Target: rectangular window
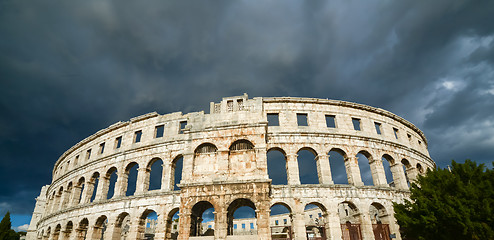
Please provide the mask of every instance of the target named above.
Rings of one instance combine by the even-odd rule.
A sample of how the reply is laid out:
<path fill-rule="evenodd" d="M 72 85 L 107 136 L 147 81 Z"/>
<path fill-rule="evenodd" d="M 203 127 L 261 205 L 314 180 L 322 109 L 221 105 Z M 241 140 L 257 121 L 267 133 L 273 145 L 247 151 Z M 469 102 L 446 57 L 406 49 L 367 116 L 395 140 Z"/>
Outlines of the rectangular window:
<path fill-rule="evenodd" d="M 380 135 L 381 135 L 381 123 L 375 122 L 375 126 L 377 134 Z"/>
<path fill-rule="evenodd" d="M 237 229 L 237 224 L 234 224 L 234 229 Z"/>
<path fill-rule="evenodd" d="M 237 102 L 238 110 L 244 110 L 243 99 L 238 99 Z"/>
<path fill-rule="evenodd" d="M 156 126 L 155 129 L 155 138 L 159 138 L 163 137 L 164 133 L 164 125 L 158 125 L 160 126 Z"/>
<path fill-rule="evenodd" d="M 227 103 L 227 108 L 228 112 L 232 112 L 233 110 L 233 100 L 228 100 Z"/>
<path fill-rule="evenodd" d="M 318 217 L 321 218 L 322 216 L 322 214 L 320 213 L 318 213 Z"/>
<path fill-rule="evenodd" d="M 143 130 L 138 130 L 140 131 L 136 131 L 134 135 L 134 143 L 137 143 L 141 141 L 142 131 Z"/>
<path fill-rule="evenodd" d="M 86 155 L 86 159 L 90 159 L 91 153 L 91 149 L 89 149 L 88 151 L 87 149 Z"/>
<path fill-rule="evenodd" d="M 361 131 L 361 120 L 357 118 L 352 118 L 352 122 L 353 124 L 354 130 Z"/>
<path fill-rule="evenodd" d="M 309 218 L 312 218 L 312 215 L 309 215 Z"/>
<path fill-rule="evenodd" d="M 118 137 L 117 137 L 115 141 L 115 148 L 117 149 L 121 147 L 122 140 L 122 136 Z"/>
<path fill-rule="evenodd" d="M 177 226 L 179 225 L 174 225 L 174 229 L 177 229 Z"/>
<path fill-rule="evenodd" d="M 79 158 L 79 156 L 78 154 L 75 158 L 74 162 L 74 166 L 77 166 Z"/>
<path fill-rule="evenodd" d="M 187 121 L 182 121 L 181 120 L 180 124 L 179 128 L 180 126 L 179 133 L 182 134 L 187 124 Z"/>
<path fill-rule="evenodd" d="M 99 154 L 103 154 L 105 146 L 105 143 L 104 142 L 99 145 L 99 151 L 100 149 Z"/>
<path fill-rule="evenodd" d="M 298 126 L 308 126 L 308 123 L 307 118 L 308 114 L 304 113 L 297 113 L 297 120 Z"/>
<path fill-rule="evenodd" d="M 335 115 L 327 115 L 325 116 L 326 120 L 326 124 L 328 128 L 336 128 L 335 119 Z"/>
<path fill-rule="evenodd" d="M 287 223 L 287 219 L 283 219 L 284 224 L 286 225 Z"/>
<path fill-rule="evenodd" d="M 245 229 L 245 223 L 242 223 L 242 229 Z"/>
<path fill-rule="evenodd" d="M 254 223 L 250 223 L 250 229 L 254 229 Z"/>
<path fill-rule="evenodd" d="M 398 139 L 398 129 L 397 128 L 393 128 L 394 134 L 396 139 Z"/>
<path fill-rule="evenodd" d="M 279 221 L 277 220 L 275 220 L 275 225 L 279 225 Z"/>
<path fill-rule="evenodd" d="M 411 141 L 412 140 L 412 136 L 411 135 L 407 133 L 408 140 Z"/>
<path fill-rule="evenodd" d="M 279 114 L 277 113 L 269 113 L 267 114 L 268 126 L 279 126 Z"/>

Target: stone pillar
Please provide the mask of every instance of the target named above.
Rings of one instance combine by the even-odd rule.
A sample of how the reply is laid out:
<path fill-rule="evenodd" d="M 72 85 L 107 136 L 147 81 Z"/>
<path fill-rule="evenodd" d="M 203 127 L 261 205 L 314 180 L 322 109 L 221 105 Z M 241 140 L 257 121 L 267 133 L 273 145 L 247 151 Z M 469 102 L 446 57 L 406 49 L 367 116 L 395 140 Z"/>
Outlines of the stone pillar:
<path fill-rule="evenodd" d="M 128 186 L 128 173 L 124 172 L 126 171 L 124 170 L 120 172 L 120 176 L 117 177 L 117 181 L 115 185 L 114 197 L 112 198 L 122 197 L 126 195 L 126 191 Z"/>
<path fill-rule="evenodd" d="M 298 240 L 306 240 L 306 238 L 305 216 L 303 212 L 303 211 L 301 212 L 297 212 L 293 214 L 293 225 L 292 225 L 294 232 L 294 238 Z"/>
<path fill-rule="evenodd" d="M 355 186 L 362 186 L 364 185 L 361 178 L 360 171 L 358 165 L 358 158 L 355 156 L 351 157 L 349 157 L 345 158 L 345 166 L 347 173 L 348 183 Z"/>
<path fill-rule="evenodd" d="M 180 211 L 182 211 L 178 214 L 179 216 L 179 226 L 178 224 L 179 233 L 178 240 L 187 240 L 189 239 L 190 231 L 190 223 L 191 225 L 190 218 L 190 209 L 184 209 L 183 211 L 181 207 Z M 216 222 L 215 223 L 215 236 L 218 236 L 218 232 L 216 232 Z M 215 221 L 217 221 L 216 219 L 219 219 L 215 215 Z M 225 233 L 225 237 L 226 239 L 226 235 Z"/>
<path fill-rule="evenodd" d="M 99 201 L 104 199 L 104 196 L 106 199 L 106 194 L 104 190 L 104 189 L 108 187 L 105 187 L 105 186 L 108 181 L 108 177 L 107 179 L 106 176 L 100 176 L 99 178 L 94 201 Z"/>
<path fill-rule="evenodd" d="M 155 228 L 155 232 L 154 239 L 157 240 L 164 240 L 165 238 L 166 218 L 165 220 L 166 216 L 165 214 L 158 214 L 157 219 L 157 223 Z"/>
<path fill-rule="evenodd" d="M 325 218 L 327 221 L 326 226 L 327 224 L 327 230 L 326 235 L 327 233 L 327 239 L 332 240 L 340 240 L 342 239 L 342 235 L 340 219 L 338 211 L 338 204 L 331 204 L 331 206 L 328 206 L 329 213 L 328 211 Z"/>
<path fill-rule="evenodd" d="M 407 168 L 407 173 L 410 183 L 414 182 L 415 181 L 416 181 L 418 174 L 418 169 L 415 167 L 409 167 L 411 168 Z"/>
<path fill-rule="evenodd" d="M 408 189 L 408 186 L 405 174 L 402 167 L 401 163 L 395 163 L 394 165 L 390 166 L 391 174 L 392 172 L 394 182 L 397 189 Z"/>
<path fill-rule="evenodd" d="M 329 160 L 329 156 L 327 155 L 318 155 L 316 158 L 317 169 L 318 173 L 319 181 L 320 184 L 333 184 L 330 167 Z"/>
<path fill-rule="evenodd" d="M 86 184 L 86 186 L 83 193 L 83 198 L 82 203 L 89 203 L 93 194 L 95 182 L 94 182 L 91 180 L 89 180 Z"/>
<path fill-rule="evenodd" d="M 387 182 L 383 165 L 381 159 L 369 159 L 369 162 L 374 186 L 381 186 L 385 187 L 389 186 Z"/>
<path fill-rule="evenodd" d="M 168 191 L 172 190 L 171 185 L 171 180 L 172 176 L 171 172 L 172 164 L 167 162 L 162 165 L 162 171 L 161 186 L 161 190 L 164 191 Z"/>
<path fill-rule="evenodd" d="M 126 239 L 134 239 L 139 240 L 144 238 L 141 237 L 143 237 L 145 226 L 145 219 L 141 219 L 140 217 L 136 217 L 132 220 L 131 220 L 129 233 L 128 234 L 128 238 Z"/>
<path fill-rule="evenodd" d="M 270 215 L 269 203 L 267 204 L 261 204 L 264 206 L 260 206 L 259 209 L 255 210 L 257 218 L 256 220 L 257 222 L 257 231 L 258 239 L 261 240 L 269 240 L 271 239 L 271 235 L 270 222 L 269 223 L 270 217 L 269 219 Z"/>
<path fill-rule="evenodd" d="M 256 158 L 257 162 L 257 168 L 263 176 L 263 178 L 268 179 L 269 179 L 267 165 L 267 154 L 266 147 L 264 146 L 260 147 L 255 147 Z"/>
<path fill-rule="evenodd" d="M 102 200 L 106 200 L 107 198 L 110 182 L 110 176 L 104 176 L 100 177 L 100 182 L 99 180 L 97 194 L 95 198 L 95 200 L 101 201 Z"/>
<path fill-rule="evenodd" d="M 194 154 L 193 152 L 191 153 L 187 153 L 183 155 L 183 162 L 182 177 L 182 181 L 186 182 L 190 181 L 191 177 L 192 177 L 193 167 Z M 176 184 L 178 184 L 177 182 Z M 173 187 L 172 188 L 173 190 Z"/>
<path fill-rule="evenodd" d="M 215 239 L 226 239 L 228 232 L 228 222 L 226 208 L 220 208 L 222 209 L 215 210 L 214 214 L 215 216 Z"/>
<path fill-rule="evenodd" d="M 395 240 L 400 240 L 402 239 L 401 236 L 399 229 L 399 225 L 398 225 L 394 216 L 394 211 L 391 211 L 389 215 L 390 223 L 389 222 L 390 233 L 396 235 L 396 239 L 392 239 Z"/>
<path fill-rule="evenodd" d="M 369 208 L 367 207 L 363 207 L 361 204 L 361 207 L 362 211 L 360 215 L 361 231 L 363 240 L 372 240 L 374 239 L 374 235 L 372 225 L 371 219 L 369 215 Z"/>
<path fill-rule="evenodd" d="M 300 185 L 299 171 L 298 167 L 297 154 L 287 154 L 286 159 L 287 157 L 287 165 L 286 163 L 287 171 L 287 177 L 288 185 Z"/>
<path fill-rule="evenodd" d="M 119 239 L 121 238 L 116 238 L 115 233 L 115 226 L 116 222 L 115 221 L 111 223 L 109 222 L 108 222 L 106 230 L 104 234 L 104 240 L 110 240 Z"/>
<path fill-rule="evenodd" d="M 68 189 L 64 191 L 63 192 L 61 198 L 60 210 L 61 209 L 63 209 L 69 207 L 68 205 L 70 197 L 71 197 L 71 190 L 73 189 Z"/>
<path fill-rule="evenodd" d="M 149 173 L 146 167 L 139 167 L 138 169 L 138 173 L 136 185 L 136 190 L 134 195 L 138 195 L 144 193 L 146 190 L 147 192 L 147 187 L 149 184 L 150 183 L 145 184 L 146 179 L 146 175 L 150 174 Z"/>

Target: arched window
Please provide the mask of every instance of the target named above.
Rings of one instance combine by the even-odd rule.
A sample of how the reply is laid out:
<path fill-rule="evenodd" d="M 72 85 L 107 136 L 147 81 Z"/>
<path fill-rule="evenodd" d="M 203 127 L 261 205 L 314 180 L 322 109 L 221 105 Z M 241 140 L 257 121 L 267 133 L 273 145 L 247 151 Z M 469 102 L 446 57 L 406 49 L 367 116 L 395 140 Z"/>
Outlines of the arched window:
<path fill-rule="evenodd" d="M 289 206 L 283 203 L 275 203 L 270 209 L 270 216 L 271 238 L 274 239 L 292 239 L 293 237 L 292 220 L 293 222 L 291 210 Z"/>
<path fill-rule="evenodd" d="M 204 143 L 200 145 L 196 148 L 196 149 L 194 153 L 197 154 L 215 153 L 217 151 L 217 147 L 214 145 L 210 143 Z"/>
<path fill-rule="evenodd" d="M 384 154 L 382 157 L 382 161 L 386 179 L 387 183 L 390 187 L 394 187 L 395 186 L 394 177 L 392 172 L 391 167 L 394 163 L 394 159 L 389 155 L 388 154 Z"/>
<path fill-rule="evenodd" d="M 255 210 L 256 210 L 255 204 L 248 199 L 242 198 L 241 199 L 237 199 L 232 202 L 229 206 L 227 210 L 227 219 L 228 227 L 227 231 L 228 235 L 257 235 L 257 223 Z M 243 219 L 242 223 L 238 223 L 238 219 Z M 237 225 L 237 227 L 234 226 Z"/>
<path fill-rule="evenodd" d="M 91 186 L 91 191 L 92 189 L 91 195 L 90 202 L 93 202 L 95 200 L 99 183 L 99 176 L 100 176 L 98 172 L 95 172 L 92 177 L 90 182 Z"/>
<path fill-rule="evenodd" d="M 370 156 L 371 155 L 364 151 L 360 151 L 356 156 L 358 160 L 358 164 L 360 171 L 362 182 L 366 185 L 374 185 L 373 180 L 372 172 L 370 166 L 369 160 Z"/>
<path fill-rule="evenodd" d="M 126 168 L 125 173 L 127 177 L 125 196 L 131 196 L 135 194 L 137 181 L 138 174 L 138 170 L 139 166 L 137 163 L 133 162 L 129 164 L 128 164 Z"/>
<path fill-rule="evenodd" d="M 174 177 L 172 178 L 171 179 L 171 185 L 173 190 L 179 190 L 181 189 L 177 186 L 179 185 L 182 178 L 183 162 L 183 156 L 179 155 L 173 160 L 172 164 L 171 175 Z"/>
<path fill-rule="evenodd" d="M 147 168 L 150 170 L 149 183 L 149 189 L 147 190 L 156 190 L 161 188 L 162 177 L 163 169 L 163 162 L 160 158 L 155 158 L 150 162 L 150 166 Z"/>
<path fill-rule="evenodd" d="M 267 155 L 267 161 L 268 175 L 271 180 L 273 185 L 287 185 L 287 173 L 286 156 L 283 150 L 278 148 L 276 148 L 268 150 Z"/>
<path fill-rule="evenodd" d="M 92 239 L 105 239 L 106 231 L 106 229 L 108 225 L 108 220 L 106 216 L 104 214 L 97 219 L 93 229 L 93 234 Z"/>
<path fill-rule="evenodd" d="M 339 149 L 332 149 L 329 153 L 329 158 L 331 173 L 334 184 L 348 184 L 348 180 L 345 163 L 345 159 L 346 153 L 343 151 Z"/>
<path fill-rule="evenodd" d="M 115 187 L 117 180 L 117 168 L 113 167 L 107 171 L 106 177 L 108 182 L 108 189 L 106 199 L 111 199 L 115 194 Z"/>
<path fill-rule="evenodd" d="M 254 149 L 254 146 L 250 141 L 242 139 L 243 140 L 238 140 L 233 143 L 230 147 L 229 150 L 232 151 L 251 150 Z"/>
<path fill-rule="evenodd" d="M 192 209 L 190 219 L 191 226 L 190 229 L 190 236 L 214 236 L 214 224 L 209 228 L 203 229 L 203 223 L 210 223 L 208 222 L 214 223 L 214 208 L 212 204 L 206 201 L 202 201 L 195 204 Z"/>
<path fill-rule="evenodd" d="M 307 148 L 301 148 L 303 149 L 299 150 L 297 154 L 298 154 L 297 158 L 299 170 L 300 183 L 303 184 L 319 184 L 319 180 L 317 166 L 316 157 L 316 153 L 313 149 Z"/>

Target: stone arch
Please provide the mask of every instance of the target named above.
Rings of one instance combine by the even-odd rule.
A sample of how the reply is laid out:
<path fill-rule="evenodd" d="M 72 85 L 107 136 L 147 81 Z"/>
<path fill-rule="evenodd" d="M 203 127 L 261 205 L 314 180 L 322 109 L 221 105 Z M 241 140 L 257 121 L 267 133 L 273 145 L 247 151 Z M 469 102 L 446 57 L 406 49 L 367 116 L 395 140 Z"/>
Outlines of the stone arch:
<path fill-rule="evenodd" d="M 74 227 L 74 226 L 72 221 L 68 221 L 65 226 L 65 229 L 63 235 L 63 239 L 70 239 L 70 237 L 73 231 Z"/>
<path fill-rule="evenodd" d="M 342 234 L 343 239 L 362 239 L 361 224 L 361 215 L 359 210 L 356 205 L 349 201 L 345 201 L 338 204 L 338 212 Z"/>
<path fill-rule="evenodd" d="M 173 190 L 179 190 L 178 183 L 179 185 L 182 178 L 183 172 L 183 155 L 180 154 L 174 158 L 171 165 L 169 166 L 171 167 L 170 174 L 173 177 L 170 177 L 170 189 Z"/>
<path fill-rule="evenodd" d="M 214 175 L 218 168 L 217 162 L 218 152 L 217 153 L 218 148 L 214 144 L 210 143 L 202 143 L 195 149 L 193 158 L 192 173 L 195 175 L 200 175 L 209 176 Z"/>
<path fill-rule="evenodd" d="M 349 184 L 348 177 L 349 174 L 345 163 L 348 157 L 345 151 L 339 148 L 333 148 L 328 152 L 331 174 L 333 181 L 334 184 Z"/>
<path fill-rule="evenodd" d="M 375 202 L 374 202 L 370 205 L 369 210 L 369 215 L 371 220 L 373 232 L 374 236 L 376 240 L 387 239 L 390 234 L 390 225 L 393 221 L 392 216 L 389 215 L 386 209 L 382 204 Z"/>
<path fill-rule="evenodd" d="M 375 185 L 376 178 L 375 174 L 377 173 L 371 168 L 376 168 L 375 164 L 371 167 L 372 156 L 369 152 L 365 150 L 361 150 L 356 155 L 361 178 L 364 185 Z M 373 163 L 375 163 L 374 160 Z"/>
<path fill-rule="evenodd" d="M 118 171 L 116 167 L 112 167 L 108 169 L 105 175 L 103 184 L 103 190 L 105 197 L 105 199 L 110 199 L 116 195 L 116 191 L 115 186 L 117 181 L 118 175 Z"/>
<path fill-rule="evenodd" d="M 421 164 L 419 163 L 417 163 L 416 166 L 417 170 L 420 174 L 424 174 L 424 170 Z"/>
<path fill-rule="evenodd" d="M 195 149 L 194 154 L 214 153 L 219 149 L 213 144 L 208 142 L 207 142 L 208 143 L 203 143 L 201 144 Z"/>
<path fill-rule="evenodd" d="M 391 168 L 395 163 L 395 161 L 393 157 L 388 154 L 383 154 L 381 159 L 382 161 L 383 166 L 386 180 L 386 182 L 389 186 L 393 187 L 395 186 L 395 182 L 394 182 L 396 177 L 395 177 Z"/>
<path fill-rule="evenodd" d="M 79 223 L 77 229 L 76 228 L 77 239 L 86 239 L 87 232 L 89 227 L 89 222 L 87 218 L 83 218 Z"/>
<path fill-rule="evenodd" d="M 282 148 L 276 147 L 268 149 L 266 158 L 267 160 L 267 166 L 268 176 L 272 181 L 272 185 L 288 185 L 288 176 L 287 159 L 285 151 Z"/>
<path fill-rule="evenodd" d="M 255 204 L 250 200 L 245 198 L 240 198 L 236 199 L 230 203 L 227 209 L 227 220 L 228 226 L 227 231 L 227 235 L 233 235 L 235 234 L 234 227 L 234 219 L 235 219 L 234 215 L 237 210 L 242 207 L 246 207 L 251 208 L 254 213 L 254 219 L 258 218 L 257 217 L 256 208 Z M 249 235 L 257 234 L 257 228 L 255 228 L 255 231 L 250 231 L 249 234 L 246 233 L 246 235 Z M 255 221 L 253 225 L 257 227 L 257 221 L 255 220 Z"/>
<path fill-rule="evenodd" d="M 283 202 L 276 202 L 270 206 L 270 217 L 271 239 L 292 239 L 293 235 L 292 223 L 293 221 L 292 209 L 287 203 Z"/>
<path fill-rule="evenodd" d="M 73 205 L 85 203 L 81 200 L 83 200 L 83 193 L 85 189 L 85 179 L 86 178 L 82 177 L 78 180 L 77 184 L 74 189 L 74 196 L 73 201 L 74 199 L 74 203 Z"/>
<path fill-rule="evenodd" d="M 401 161 L 403 172 L 404 172 L 408 188 L 409 186 L 410 188 L 410 180 L 415 178 L 414 177 L 413 168 L 409 161 L 407 159 L 403 158 Z"/>
<path fill-rule="evenodd" d="M 208 201 L 201 201 L 199 202 L 198 202 L 193 206 L 191 210 L 190 221 L 190 236 L 205 236 L 203 235 L 207 233 L 202 228 L 203 214 L 208 210 L 212 208 L 214 213 L 214 206 Z M 210 232 L 206 234 L 210 235 L 212 233 Z M 213 230 L 213 236 L 214 234 L 214 228 Z"/>
<path fill-rule="evenodd" d="M 169 211 L 169 212 L 166 219 L 165 232 L 165 239 L 177 239 L 178 237 L 178 230 L 179 212 L 179 208 L 177 207 Z"/>
<path fill-rule="evenodd" d="M 151 159 L 147 165 L 146 170 L 146 182 L 148 186 L 146 188 L 148 191 L 161 189 L 161 187 L 163 180 L 163 160 L 160 158 L 156 157 Z"/>
<path fill-rule="evenodd" d="M 142 213 L 139 218 L 137 229 L 137 239 L 154 239 L 156 232 L 157 231 L 156 226 L 158 222 L 159 215 L 158 214 L 155 210 L 148 208 L 142 212 Z"/>
<path fill-rule="evenodd" d="M 106 231 L 106 229 L 108 225 L 108 219 L 105 215 L 101 215 L 101 216 L 97 218 L 95 223 L 93 227 L 92 239 L 105 239 Z"/>
<path fill-rule="evenodd" d="M 129 213 L 125 212 L 121 212 L 117 217 L 115 222 L 115 226 L 112 235 L 114 240 L 115 239 L 128 239 L 128 237 L 130 229 L 130 217 Z"/>
<path fill-rule="evenodd" d="M 100 174 L 98 172 L 94 172 L 88 183 L 88 190 L 89 194 L 87 195 L 91 198 L 89 198 L 89 202 L 93 202 L 95 200 L 99 183 Z"/>
<path fill-rule="evenodd" d="M 43 239 L 44 239 L 48 240 L 51 236 L 51 227 L 50 225 L 47 229 L 46 234 L 45 234 Z"/>
<path fill-rule="evenodd" d="M 257 169 L 257 162 L 256 151 L 254 150 L 254 146 L 249 140 L 243 139 L 239 139 L 241 140 L 237 140 L 230 145 L 228 155 L 228 168 L 235 171 L 239 171 L 239 174 L 245 175 L 251 173 Z"/>
<path fill-rule="evenodd" d="M 304 210 L 306 217 L 305 225 L 306 235 L 312 238 L 321 239 L 326 239 L 326 235 L 329 230 L 329 226 L 327 218 L 327 209 L 322 203 L 313 201 L 305 205 Z"/>
<path fill-rule="evenodd" d="M 123 192 L 125 196 L 130 196 L 134 195 L 137 189 L 137 183 L 139 164 L 136 162 L 131 162 L 126 165 L 124 176 L 123 174 L 122 184 L 124 187 Z"/>
<path fill-rule="evenodd" d="M 58 240 L 60 236 L 61 230 L 62 229 L 61 224 L 57 224 L 53 232 L 52 237 L 53 240 Z"/>
<path fill-rule="evenodd" d="M 321 177 L 320 171 L 318 168 L 318 154 L 313 148 L 309 147 L 301 147 L 297 152 L 297 159 L 299 171 L 300 184 L 320 184 L 320 175 Z"/>
<path fill-rule="evenodd" d="M 244 139 L 240 139 L 235 141 L 230 145 L 229 150 L 232 151 L 250 150 L 251 150 L 255 149 L 253 143 L 248 140 Z"/>

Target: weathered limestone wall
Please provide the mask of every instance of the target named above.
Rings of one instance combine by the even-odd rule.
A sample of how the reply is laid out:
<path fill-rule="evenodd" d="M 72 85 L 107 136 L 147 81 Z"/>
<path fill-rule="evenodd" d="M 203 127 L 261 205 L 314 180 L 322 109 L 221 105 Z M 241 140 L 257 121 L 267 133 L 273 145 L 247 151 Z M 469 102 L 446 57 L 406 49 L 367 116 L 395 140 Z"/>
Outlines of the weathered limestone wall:
<path fill-rule="evenodd" d="M 341 239 L 345 232 L 342 219 L 354 219 L 353 224 L 359 225 L 362 239 L 374 239 L 372 227 L 377 218 L 370 213 L 379 211 L 379 217 L 400 240 L 398 227 L 393 218 L 392 202 L 400 202 L 408 197 L 408 181 L 436 166 L 429 156 L 426 139 L 423 133 L 411 123 L 387 111 L 359 104 L 332 100 L 282 97 L 248 99 L 247 95 L 224 98 L 220 103 L 210 103 L 210 114 L 199 112 L 184 114 L 179 112 L 163 115 L 152 113 L 134 118 L 127 122 L 119 122 L 86 138 L 62 154 L 54 166 L 52 183 L 42 188 L 28 232 L 27 239 L 85 239 L 120 239 L 123 231 L 122 220 L 131 218 L 127 239 L 144 239 L 146 215 L 154 211 L 158 217 L 154 239 L 172 239 L 171 222 L 173 215 L 179 211 L 179 239 L 207 239 L 202 236 L 193 236 L 194 227 L 202 221 L 199 215 L 209 206 L 214 207 L 214 239 L 233 239 L 232 216 L 237 207 L 248 206 L 256 211 L 257 235 L 248 238 L 271 239 L 270 208 L 279 203 L 291 211 L 293 239 L 307 239 L 304 209 L 308 204 L 316 205 L 325 213 L 322 219 L 327 239 Z M 319 184 L 300 184 L 298 157 L 299 150 L 308 150 L 314 154 Z M 272 185 L 268 172 L 267 152 L 277 150 L 285 154 L 286 168 L 277 170 L 287 172 L 287 185 Z M 349 185 L 334 184 L 329 157 L 329 151 L 338 151 L 343 158 Z M 359 152 L 368 158 L 374 186 L 364 186 L 357 159 Z M 151 167 L 157 161 L 162 163 L 161 186 L 155 190 L 149 190 Z M 136 192 L 128 194 L 130 172 L 137 165 Z M 389 162 L 394 181 L 391 186 L 386 180 L 383 161 Z M 278 127 L 268 120 L 268 114 L 278 114 Z M 327 116 L 334 116 L 335 127 L 327 127 Z M 307 127 L 297 121 L 297 113 L 306 119 Z M 114 186 L 112 198 L 106 199 L 110 186 Z M 352 119 L 359 122 L 360 130 L 355 129 Z M 110 176 L 117 174 L 117 181 L 112 183 Z M 345 217 L 341 213 L 350 211 L 353 215 Z M 174 171 L 182 164 L 182 172 Z M 376 125 L 380 125 L 380 135 L 376 129 Z"/>

